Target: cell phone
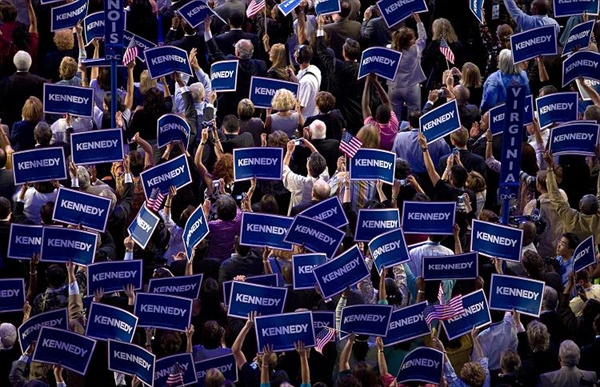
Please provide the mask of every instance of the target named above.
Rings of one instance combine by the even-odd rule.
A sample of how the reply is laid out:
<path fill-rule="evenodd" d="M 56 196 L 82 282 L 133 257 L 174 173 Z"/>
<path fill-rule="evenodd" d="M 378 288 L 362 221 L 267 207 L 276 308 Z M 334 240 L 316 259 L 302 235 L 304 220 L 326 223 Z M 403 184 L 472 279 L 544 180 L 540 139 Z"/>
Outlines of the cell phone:
<path fill-rule="evenodd" d="M 576 284 L 575 289 L 576 289 L 576 293 L 578 294 L 584 292 L 584 291 L 583 287 L 579 284 Z"/>
<path fill-rule="evenodd" d="M 203 114 L 202 119 L 204 122 L 208 122 L 213 120 L 215 117 L 215 111 L 214 107 L 208 106 L 203 109 Z"/>
<path fill-rule="evenodd" d="M 454 155 L 458 155 L 459 153 L 459 149 L 457 148 L 453 148 L 452 153 Z"/>
<path fill-rule="evenodd" d="M 217 180 L 218 181 L 213 181 L 214 190 L 217 192 L 219 191 L 220 185 L 219 181 Z"/>
<path fill-rule="evenodd" d="M 403 186 L 407 185 L 407 183 L 406 179 L 400 179 L 399 182 L 401 186 Z"/>
<path fill-rule="evenodd" d="M 296 139 L 294 140 L 293 140 L 295 145 L 298 146 L 303 146 L 303 141 L 300 139 Z"/>

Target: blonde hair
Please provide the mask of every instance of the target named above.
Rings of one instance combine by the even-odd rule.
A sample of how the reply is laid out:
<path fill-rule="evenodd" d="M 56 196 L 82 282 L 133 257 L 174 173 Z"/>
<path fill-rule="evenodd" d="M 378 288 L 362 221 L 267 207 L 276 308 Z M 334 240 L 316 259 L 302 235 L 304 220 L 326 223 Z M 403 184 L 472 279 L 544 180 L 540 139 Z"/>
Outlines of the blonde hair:
<path fill-rule="evenodd" d="M 460 371 L 460 379 L 467 384 L 472 387 L 478 387 L 483 386 L 486 378 L 485 370 L 483 368 L 479 363 L 475 362 L 468 362 L 463 365 Z"/>
<path fill-rule="evenodd" d="M 356 136 L 362 143 L 362 148 L 378 149 L 380 144 L 380 134 L 379 130 L 376 126 L 372 125 L 364 125 L 358 132 Z"/>
<path fill-rule="evenodd" d="M 23 119 L 27 121 L 38 122 L 43 118 L 43 105 L 41 101 L 36 97 L 30 96 L 25 102 L 22 109 L 22 113 Z"/>
<path fill-rule="evenodd" d="M 443 18 L 439 18 L 433 21 L 432 28 L 433 35 L 431 40 L 439 40 L 442 38 L 444 38 L 448 44 L 454 43 L 458 41 L 456 34 L 449 20 Z"/>
<path fill-rule="evenodd" d="M 290 91 L 286 89 L 278 89 L 272 99 L 271 107 L 275 110 L 282 111 L 286 111 L 294 109 L 296 102 L 294 94 Z"/>
<path fill-rule="evenodd" d="M 74 45 L 74 38 L 73 33 L 71 29 L 62 29 L 57 31 L 56 31 L 54 35 L 53 40 L 58 50 L 63 51 L 73 49 Z"/>
<path fill-rule="evenodd" d="M 237 109 L 238 117 L 241 119 L 245 119 L 250 118 L 254 115 L 255 109 L 255 107 L 251 100 L 247 98 L 243 98 L 245 99 L 240 100 L 238 104 Z"/>
<path fill-rule="evenodd" d="M 206 372 L 204 381 L 204 385 L 207 387 L 221 387 L 223 383 L 225 383 L 226 380 L 223 374 L 218 369 L 212 368 Z"/>
<path fill-rule="evenodd" d="M 470 62 L 466 62 L 462 68 L 462 85 L 466 87 L 477 87 L 477 88 L 482 86 L 482 77 L 479 68 L 474 63 Z"/>
<path fill-rule="evenodd" d="M 271 69 L 278 69 L 282 68 L 284 69 L 287 65 L 287 60 L 286 49 L 284 45 L 280 43 L 275 43 L 271 48 L 270 53 L 273 57 Z"/>
<path fill-rule="evenodd" d="M 140 80 L 139 84 L 140 94 L 145 95 L 148 90 L 154 87 L 157 87 L 157 80 L 153 80 L 150 76 L 148 70 L 144 70 L 140 75 Z"/>
<path fill-rule="evenodd" d="M 59 67 L 59 75 L 61 79 L 68 80 L 72 79 L 76 75 L 77 71 L 77 62 L 72 58 L 66 55 L 62 60 Z"/>

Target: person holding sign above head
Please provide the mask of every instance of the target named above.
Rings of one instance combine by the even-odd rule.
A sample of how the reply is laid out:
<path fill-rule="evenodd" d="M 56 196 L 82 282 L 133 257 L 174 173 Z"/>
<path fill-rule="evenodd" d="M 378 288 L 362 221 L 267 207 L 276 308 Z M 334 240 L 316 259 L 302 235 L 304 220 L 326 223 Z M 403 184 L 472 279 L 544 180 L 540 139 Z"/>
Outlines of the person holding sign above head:
<path fill-rule="evenodd" d="M 532 0 L 530 8 L 530 15 L 527 14 L 516 5 L 515 0 L 506 0 L 505 3 L 506 8 L 512 19 L 516 22 L 518 31 L 526 31 L 531 29 L 548 25 L 555 25 L 557 35 L 560 31 L 560 27 L 556 20 L 548 16 L 551 9 L 548 0 Z"/>
<path fill-rule="evenodd" d="M 380 139 L 380 149 L 391 151 L 395 137 L 399 129 L 399 122 L 395 112 L 392 110 L 389 97 L 377 79 L 376 74 L 369 74 L 367 78 L 363 92 L 362 103 L 362 108 L 364 125 L 374 125 L 379 129 Z M 370 106 L 371 104 L 370 94 L 371 84 L 375 87 L 377 93 L 381 100 L 381 104 L 377 108 L 375 116 L 373 118 Z"/>

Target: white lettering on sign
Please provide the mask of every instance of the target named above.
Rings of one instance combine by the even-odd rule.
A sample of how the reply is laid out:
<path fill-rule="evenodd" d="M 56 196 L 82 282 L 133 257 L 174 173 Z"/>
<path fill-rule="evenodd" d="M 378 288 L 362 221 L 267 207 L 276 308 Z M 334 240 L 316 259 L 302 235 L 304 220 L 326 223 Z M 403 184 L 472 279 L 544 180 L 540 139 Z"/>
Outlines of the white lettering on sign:
<path fill-rule="evenodd" d="M 327 244 L 332 245 L 337 241 L 333 238 L 319 231 L 312 229 L 312 228 L 300 225 L 296 225 L 294 229 L 294 231 L 314 237 L 322 241 Z"/>
<path fill-rule="evenodd" d="M 92 206 L 68 200 L 62 199 L 59 207 L 65 208 L 76 211 L 85 213 L 93 216 L 97 216 L 101 217 L 105 210 Z"/>
<path fill-rule="evenodd" d="M 279 160 L 278 158 L 266 158 L 259 157 L 255 158 L 242 158 L 238 159 L 237 164 L 239 167 L 244 166 L 262 165 L 267 166 L 272 166 L 277 165 L 277 164 Z"/>
<path fill-rule="evenodd" d="M 382 229 L 380 228 L 390 229 L 397 228 L 398 226 L 398 221 L 396 220 L 363 220 L 362 223 L 362 227 L 365 228 L 377 228 Z"/>
<path fill-rule="evenodd" d="M 516 44 L 515 45 L 515 49 L 520 50 L 531 46 L 536 45 L 542 44 L 550 42 L 552 36 L 550 35 L 543 35 L 545 36 L 540 36 L 523 41 Z"/>
<path fill-rule="evenodd" d="M 476 235 L 477 239 L 483 240 L 489 242 L 496 244 L 502 245 L 504 246 L 515 247 L 518 240 L 491 234 L 481 231 L 477 231 Z"/>
<path fill-rule="evenodd" d="M 234 73 L 234 71 L 232 70 L 222 70 L 224 71 L 219 71 L 212 73 L 211 74 L 211 80 L 218 79 L 225 79 L 232 78 Z"/>
<path fill-rule="evenodd" d="M 165 181 L 169 181 L 175 178 L 183 173 L 184 171 L 185 166 L 183 165 L 173 170 L 154 177 L 147 181 L 148 186 L 151 187 L 157 184 L 159 184 Z"/>
<path fill-rule="evenodd" d="M 187 59 L 181 56 L 172 54 L 169 54 L 160 56 L 152 58 L 151 57 L 151 61 L 152 65 L 156 65 L 164 63 L 173 61 L 185 64 L 187 63 Z"/>
<path fill-rule="evenodd" d="M 268 306 L 279 306 L 281 299 L 270 298 L 258 296 L 254 296 L 246 294 L 237 293 L 234 301 L 238 302 L 257 305 Z"/>
<path fill-rule="evenodd" d="M 67 102 L 77 104 L 87 104 L 90 99 L 89 97 L 83 97 L 72 95 L 67 95 L 51 93 L 47 96 L 48 101 L 63 102 Z"/>
<path fill-rule="evenodd" d="M 0 290 L 0 298 L 9 298 L 16 297 L 20 294 L 20 290 L 18 289 L 2 289 L 4 290 Z"/>
<path fill-rule="evenodd" d="M 182 293 L 195 290 L 197 285 L 197 283 L 193 283 L 195 284 L 177 285 L 167 285 L 155 287 L 153 290 L 153 293 Z"/>
<path fill-rule="evenodd" d="M 551 104 L 544 106 L 541 107 L 539 113 L 542 114 L 546 114 L 550 112 L 556 111 L 567 110 L 572 110 L 574 104 L 572 103 L 554 103 L 556 104 Z"/>
<path fill-rule="evenodd" d="M 482 301 L 480 302 L 472 305 L 466 308 L 464 308 L 464 312 L 463 313 L 448 320 L 451 323 L 461 319 L 464 317 L 477 313 L 483 310 L 484 308 L 484 302 Z"/>
<path fill-rule="evenodd" d="M 277 336 L 287 334 L 294 334 L 303 333 L 307 332 L 308 324 L 292 324 L 294 325 L 280 326 L 276 327 L 262 328 L 261 331 L 263 336 Z"/>
<path fill-rule="evenodd" d="M 553 139 L 553 143 L 572 140 L 579 140 L 588 141 L 593 139 L 594 135 L 590 133 L 565 133 L 567 134 L 562 134 L 554 136 Z"/>
<path fill-rule="evenodd" d="M 87 354 L 88 350 L 86 350 L 73 344 L 63 342 L 51 339 L 44 339 L 42 342 L 42 347 L 50 348 L 55 349 L 66 351 L 75 355 L 83 357 Z"/>
<path fill-rule="evenodd" d="M 87 3 L 84 3 L 82 6 L 72 11 L 56 15 L 56 20 L 58 21 L 67 20 L 71 18 L 75 18 L 77 17 L 84 12 L 87 8 Z"/>
<path fill-rule="evenodd" d="M 370 63 L 380 63 L 384 65 L 389 66 L 391 67 L 395 65 L 396 61 L 386 57 L 382 56 L 372 56 L 366 58 L 362 61 L 361 65 L 366 65 Z"/>
<path fill-rule="evenodd" d="M 82 251 L 90 251 L 92 244 L 79 241 L 69 240 L 64 240 L 55 238 L 51 238 L 47 240 L 47 246 L 51 247 L 66 248 L 74 249 Z"/>
<path fill-rule="evenodd" d="M 372 255 L 373 259 L 377 259 L 377 257 L 384 253 L 386 253 L 394 250 L 400 248 L 401 244 L 402 245 L 401 241 L 393 241 L 391 242 L 379 247 L 372 251 Z"/>
<path fill-rule="evenodd" d="M 428 264 L 427 266 L 429 270 L 439 270 L 443 271 L 448 270 L 460 270 L 469 269 L 473 266 L 473 262 L 464 262 L 462 263 L 458 263 L 436 264 Z"/>
<path fill-rule="evenodd" d="M 366 314 L 359 314 L 355 315 L 345 316 L 342 323 L 363 322 L 382 322 L 384 321 L 386 316 L 384 315 Z"/>
<path fill-rule="evenodd" d="M 82 151 L 102 149 L 108 149 L 117 147 L 118 140 L 102 140 L 100 141 L 93 141 L 80 143 L 76 144 L 76 151 Z"/>
<path fill-rule="evenodd" d="M 109 317 L 110 316 L 95 315 L 94 318 L 93 323 L 115 327 L 122 330 L 127 333 L 131 334 L 134 327 L 117 318 Z"/>
<path fill-rule="evenodd" d="M 144 359 L 142 357 L 125 352 L 119 351 L 113 351 L 113 357 L 119 359 L 124 360 L 135 363 L 147 370 L 149 370 L 152 364 L 148 362 Z"/>
<path fill-rule="evenodd" d="M 354 165 L 364 167 L 376 167 L 386 169 L 390 169 L 392 165 L 392 162 L 388 162 L 383 160 L 373 159 L 354 159 Z"/>
<path fill-rule="evenodd" d="M 19 236 L 16 236 L 15 239 L 15 243 L 19 244 L 28 245 L 41 245 L 42 241 L 42 238 L 40 237 Z"/>
<path fill-rule="evenodd" d="M 43 167 L 50 167 L 59 166 L 61 158 L 51 158 L 47 159 L 35 160 L 19 162 L 17 165 L 19 170 L 24 170 Z"/>
<path fill-rule="evenodd" d="M 423 125 L 423 131 L 426 131 L 445 123 L 450 120 L 454 118 L 456 113 L 454 110 L 444 114 L 443 115 L 432 120 Z"/>
<path fill-rule="evenodd" d="M 408 215 L 408 220 L 420 220 L 439 221 L 448 220 L 451 214 L 449 213 L 427 213 L 409 212 Z"/>
<path fill-rule="evenodd" d="M 286 234 L 287 230 L 286 228 L 278 226 L 255 224 L 248 223 L 246 226 L 246 230 L 250 232 L 254 232 L 265 233 L 271 234 L 282 235 Z"/>
<path fill-rule="evenodd" d="M 568 73 L 574 69 L 581 66 L 584 67 L 588 67 L 597 68 L 599 63 L 591 60 L 584 59 L 580 59 L 582 60 L 577 60 L 572 63 L 565 68 L 565 73 Z"/>
<path fill-rule="evenodd" d="M 187 313 L 187 309 L 160 305 L 142 304 L 139 311 L 146 313 L 164 314 L 178 316 L 183 316 Z"/>
<path fill-rule="evenodd" d="M 402 368 L 403 369 L 416 366 L 427 367 L 435 368 L 439 367 L 439 361 L 435 361 L 427 358 L 420 358 L 418 359 L 412 359 L 407 361 L 403 363 Z"/>
<path fill-rule="evenodd" d="M 391 330 L 418 323 L 419 322 L 424 320 L 423 315 L 421 314 L 416 314 L 418 315 L 411 316 L 401 319 L 395 321 L 391 321 L 390 324 L 389 329 Z"/>
<path fill-rule="evenodd" d="M 540 292 L 536 292 L 524 289 L 520 289 L 511 287 L 500 286 L 496 288 L 496 294 L 504 295 L 507 296 L 511 296 L 529 299 L 537 300 Z"/>
<path fill-rule="evenodd" d="M 22 334 L 23 339 L 25 338 L 31 333 L 35 331 L 41 330 L 41 328 L 45 326 L 50 327 L 54 327 L 59 325 L 63 323 L 63 318 L 56 318 L 58 319 L 54 319 L 46 321 L 41 322 L 33 325 L 26 329 Z"/>
<path fill-rule="evenodd" d="M 137 270 L 132 271 L 112 271 L 94 274 L 92 276 L 92 281 L 101 281 L 113 279 L 127 279 L 136 277 Z"/>
<path fill-rule="evenodd" d="M 343 266 L 323 276 L 322 277 L 322 282 L 326 283 L 334 281 L 339 277 L 344 275 L 352 270 L 358 266 L 359 264 L 360 257 L 357 257 L 349 262 Z"/>
<path fill-rule="evenodd" d="M 399 9 L 404 6 L 413 2 L 415 0 L 399 0 L 385 8 L 384 11 L 387 14 L 389 14 Z"/>

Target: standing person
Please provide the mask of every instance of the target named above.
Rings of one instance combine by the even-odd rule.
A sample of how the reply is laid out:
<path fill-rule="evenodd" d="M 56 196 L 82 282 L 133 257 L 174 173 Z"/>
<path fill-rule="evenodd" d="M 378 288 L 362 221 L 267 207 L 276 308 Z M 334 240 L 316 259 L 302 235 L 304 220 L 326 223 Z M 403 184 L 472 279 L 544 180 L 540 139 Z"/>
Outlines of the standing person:
<path fill-rule="evenodd" d="M 322 78 L 320 69 L 311 63 L 313 56 L 313 49 L 308 45 L 299 45 L 294 53 L 294 59 L 300 64 L 300 69 L 296 77 L 292 72 L 291 80 L 299 83 L 298 90 L 298 100 L 299 100 L 303 117 L 310 117 L 318 114 L 316 100 L 320 87 Z"/>
<path fill-rule="evenodd" d="M 338 58 L 342 57 L 343 53 L 343 48 L 348 38 L 357 41 L 360 39 L 361 24 L 354 20 L 350 20 L 348 16 L 351 14 L 351 5 L 345 0 L 340 2 L 341 11 L 339 13 L 332 15 L 333 23 L 328 24 L 323 28 L 330 42 L 330 46 Z"/>
<path fill-rule="evenodd" d="M 530 15 L 527 14 L 516 5 L 515 0 L 505 0 L 504 5 L 505 3 L 506 8 L 512 19 L 516 22 L 518 31 L 526 31 L 531 29 L 548 25 L 552 25 L 555 27 L 557 35 L 560 31 L 560 27 L 556 20 L 548 16 L 550 12 L 550 6 L 547 0 L 534 0 L 531 2 Z"/>
<path fill-rule="evenodd" d="M 380 148 L 384 150 L 391 151 L 395 138 L 399 128 L 399 121 L 394 111 L 392 110 L 389 97 L 373 73 L 368 76 L 363 92 L 362 107 L 364 125 L 373 125 L 377 127 L 380 133 Z M 373 84 L 382 102 L 377 108 L 374 118 L 370 108 L 370 85 Z"/>
<path fill-rule="evenodd" d="M 498 70 L 489 76 L 484 83 L 483 88 L 483 95 L 480 108 L 482 113 L 486 112 L 491 108 L 506 101 L 507 88 L 510 84 L 515 83 L 519 84 L 525 88 L 525 95 L 531 94 L 527 74 L 521 69 L 520 65 L 513 64 L 512 52 L 508 49 L 504 49 L 499 53 L 498 64 Z"/>
<path fill-rule="evenodd" d="M 570 274 L 573 270 L 573 254 L 578 245 L 580 241 L 578 237 L 572 233 L 564 233 L 561 238 L 556 248 L 557 260 L 560 266 L 560 270 L 559 274 L 561 275 L 563 284 L 564 285 L 568 284 Z"/>
<path fill-rule="evenodd" d="M 431 41 L 423 53 L 423 57 L 422 64 L 427 75 L 426 89 L 429 90 L 437 89 L 442 83 L 442 76 L 444 71 L 448 69 L 450 64 L 460 68 L 464 62 L 464 58 L 463 47 L 461 43 L 458 39 L 454 29 L 449 21 L 444 18 L 437 18 L 432 25 L 432 31 L 433 35 Z M 454 63 L 450 63 L 439 49 L 443 39 L 454 55 Z"/>

